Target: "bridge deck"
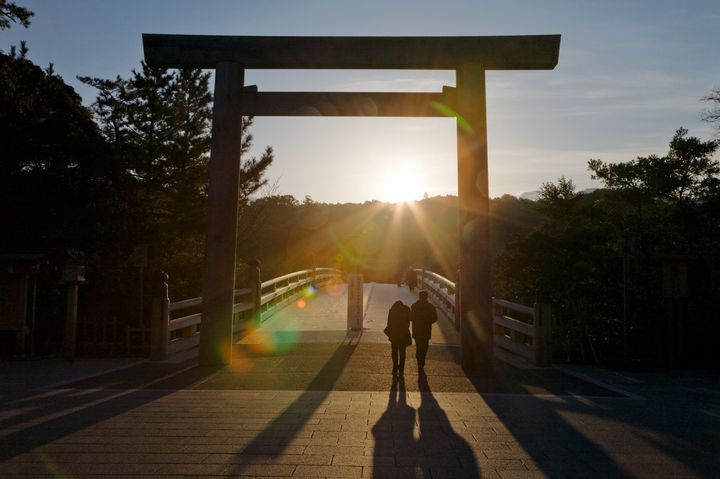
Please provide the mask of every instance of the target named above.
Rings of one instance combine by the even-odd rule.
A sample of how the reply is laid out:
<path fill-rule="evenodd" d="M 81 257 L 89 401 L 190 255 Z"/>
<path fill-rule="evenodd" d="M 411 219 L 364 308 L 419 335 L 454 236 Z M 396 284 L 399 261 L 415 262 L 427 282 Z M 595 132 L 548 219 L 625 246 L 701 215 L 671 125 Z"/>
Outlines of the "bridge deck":
<path fill-rule="evenodd" d="M 720 387 L 714 375 L 672 372 L 616 374 L 587 369 L 586 374 L 637 394 L 628 396 L 555 370 L 520 371 L 507 367 L 466 375 L 457 365 L 457 350 L 450 337 L 430 348 L 426 375 L 418 376 L 410 359 L 403 381 L 390 376 L 389 344 L 377 333 L 384 325 L 384 311 L 398 294 L 410 299 L 407 292 L 379 284 L 367 291 L 367 329 L 360 336 L 339 335 L 344 303 L 341 294 L 316 297 L 298 311 L 289 309 L 235 346 L 235 365 L 221 370 L 198 367 L 193 358 L 183 362 L 145 363 L 61 386 L 25 392 L 0 400 L 0 477 L 165 477 L 311 477 L 466 478 L 491 477 L 712 477 L 720 468 L 720 460 L 715 452 L 720 444 Z M 0 369 L 0 388 L 4 383 L 4 364 Z"/>
<path fill-rule="evenodd" d="M 331 286 L 327 291 L 309 300 L 301 299 L 281 310 L 262 323 L 261 327 L 240 340 L 240 344 L 262 344 L 268 342 L 289 342 L 296 343 L 319 342 L 338 342 L 346 339 L 347 295 L 346 285 Z M 400 300 L 409 306 L 417 300 L 417 294 L 404 287 L 399 289 L 396 285 L 371 283 L 364 285 L 364 317 L 363 332 L 356 338 L 361 342 L 387 343 L 387 339 L 383 331 L 386 325 L 388 311 L 395 301 Z M 433 326 L 432 343 L 437 344 L 459 345 L 459 336 L 447 317 L 439 312 L 439 321 Z"/>

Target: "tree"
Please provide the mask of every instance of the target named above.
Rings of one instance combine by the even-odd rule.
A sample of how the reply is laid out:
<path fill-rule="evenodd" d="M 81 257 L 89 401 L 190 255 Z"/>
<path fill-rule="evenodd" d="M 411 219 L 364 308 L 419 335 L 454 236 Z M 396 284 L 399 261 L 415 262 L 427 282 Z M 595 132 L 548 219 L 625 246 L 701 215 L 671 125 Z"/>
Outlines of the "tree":
<path fill-rule="evenodd" d="M 140 70 L 134 70 L 128 80 L 119 76 L 114 79 L 79 77 L 81 81 L 96 88 L 99 94 L 92 108 L 101 131 L 119 154 L 135 186 L 131 200 L 137 213 L 133 219 L 136 242 L 149 244 L 153 265 L 167 270 L 178 284 L 173 285 L 179 294 L 196 294 L 199 290 L 204 244 L 207 191 L 207 172 L 211 140 L 212 96 L 209 89 L 209 73 L 191 69 L 170 71 L 151 67 L 142 61 Z M 266 184 L 265 172 L 273 160 L 272 148 L 268 147 L 261 156 L 248 158 L 253 139 L 249 131 L 253 118 L 245 117 L 243 123 L 238 204 L 241 212 L 250 197 Z"/>
<path fill-rule="evenodd" d="M 712 140 L 705 142 L 696 137 L 687 137 L 688 129 L 679 128 L 671 140 L 668 154 L 664 156 L 651 155 L 624 163 L 609 164 L 593 159 L 588 162 L 588 167 L 592 173 L 591 177 L 602 181 L 607 189 L 646 199 L 666 201 L 676 204 L 703 201 L 720 193 L 720 182 L 717 176 L 720 171 L 720 164 L 712 158 L 720 143 Z"/>
<path fill-rule="evenodd" d="M 720 137 L 720 88 L 715 88 L 708 95 L 702 98 L 702 100 L 710 104 L 709 108 L 701 113 L 701 119 L 709 123 L 715 124 L 716 132 Z"/>
<path fill-rule="evenodd" d="M 107 146 L 87 110 L 74 90 L 50 70 L 43 70 L 27 59 L 27 48 L 21 43 L 20 53 L 13 49 L 10 55 L 0 53 L 0 143 L 2 150 L 0 165 L 0 207 L 4 225 L 0 243 L 9 249 L 57 246 L 88 247 L 100 236 L 100 218 L 112 216 L 111 212 L 120 207 L 114 199 L 114 189 L 119 185 L 120 166 L 113 162 Z"/>
<path fill-rule="evenodd" d="M 667 154 L 641 157 L 625 162 L 611 164 L 591 159 L 588 164 L 592 178 L 602 180 L 604 188 L 587 195 L 577 193 L 572 182 L 562 177 L 556 183 L 544 183 L 539 190 L 538 211 L 544 220 L 534 231 L 517 242 L 509 244 L 494 264 L 494 295 L 526 303 L 538 300 L 552 302 L 554 311 L 553 346 L 557 360 L 605 360 L 622 355 L 622 319 L 626 310 L 630 351 L 639 357 L 655 355 L 666 340 L 662 261 L 667 258 L 708 261 L 720 245 L 720 165 L 713 158 L 720 141 L 704 141 L 688 135 L 687 129 L 679 128 L 671 139 Z M 713 286 L 695 286 L 697 290 L 711 291 Z M 623 304 L 623 298 L 627 298 L 627 309 Z"/>
<path fill-rule="evenodd" d="M 23 7 L 17 6 L 16 2 L 10 2 L 6 0 L 0 0 L 0 30 L 8 29 L 12 27 L 12 23 L 18 23 L 27 28 L 30 24 L 30 19 L 34 14 L 33 12 Z"/>

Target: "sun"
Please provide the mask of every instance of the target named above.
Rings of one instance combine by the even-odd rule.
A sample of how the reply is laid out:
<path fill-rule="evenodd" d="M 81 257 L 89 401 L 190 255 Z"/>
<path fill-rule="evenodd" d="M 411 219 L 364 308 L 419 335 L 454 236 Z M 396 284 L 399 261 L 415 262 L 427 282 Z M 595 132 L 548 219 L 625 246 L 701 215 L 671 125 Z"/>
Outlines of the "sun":
<path fill-rule="evenodd" d="M 381 181 L 381 190 L 382 200 L 392 203 L 396 203 L 421 199 L 426 189 L 422 176 L 411 169 L 389 169 L 384 172 Z"/>

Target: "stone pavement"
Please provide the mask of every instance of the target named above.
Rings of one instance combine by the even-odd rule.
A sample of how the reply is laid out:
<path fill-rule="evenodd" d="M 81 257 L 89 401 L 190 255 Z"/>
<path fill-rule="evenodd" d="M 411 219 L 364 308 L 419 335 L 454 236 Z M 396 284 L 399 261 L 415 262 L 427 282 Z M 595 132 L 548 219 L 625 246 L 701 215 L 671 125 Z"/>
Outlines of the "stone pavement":
<path fill-rule="evenodd" d="M 235 365 L 220 370 L 201 368 L 191 359 L 183 362 L 145 363 L 55 388 L 30 391 L 0 401 L 0 477 L 96 478 L 101 477 L 385 477 L 389 478 L 566 477 L 718 477 L 720 469 L 720 385 L 716 374 L 699 371 L 660 371 L 652 373 L 617 373 L 588 368 L 570 368 L 572 373 L 588 379 L 583 380 L 556 369 L 521 371 L 500 365 L 494 370 L 466 375 L 457 366 L 457 347 L 447 343 L 432 345 L 425 376 L 409 366 L 402 381 L 390 375 L 389 346 L 374 335 L 347 336 L 331 342 L 316 325 L 316 342 L 296 341 L 302 335 L 272 334 L 270 319 L 265 334 L 237 345 Z M 376 320 L 382 310 L 374 301 L 391 301 L 395 294 L 387 286 L 375 285 L 366 310 Z M 299 309 L 326 315 L 328 328 L 336 327 L 321 295 Z"/>

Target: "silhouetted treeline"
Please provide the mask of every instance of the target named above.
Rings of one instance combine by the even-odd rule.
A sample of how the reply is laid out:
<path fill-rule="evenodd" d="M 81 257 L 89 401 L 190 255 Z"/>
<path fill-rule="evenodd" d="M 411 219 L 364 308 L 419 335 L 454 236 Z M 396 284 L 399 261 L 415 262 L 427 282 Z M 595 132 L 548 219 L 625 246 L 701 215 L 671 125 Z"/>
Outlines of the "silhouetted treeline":
<path fill-rule="evenodd" d="M 720 183 L 718 163 L 711 159 L 719 144 L 690 136 L 681 128 L 672 139 L 667 155 L 643 157 L 611 165 L 595 159 L 588 162 L 591 175 L 604 183 L 604 188 L 585 194 L 577 192 L 572 182 L 564 178 L 541 185 L 538 202 L 507 196 L 491 200 L 491 253 L 494 259 L 493 284 L 495 296 L 526 304 L 545 301 L 554 307 L 553 345 L 555 361 L 607 362 L 640 360 L 670 364 L 718 363 L 718 349 L 711 343 L 720 331 L 718 318 L 720 291 Z M 410 266 L 425 266 L 454 280 L 457 272 L 457 204 L 455 196 L 435 197 L 399 205 L 376 202 L 357 204 L 321 204 L 307 198 L 302 203 L 287 195 L 257 199 L 248 206 L 246 219 L 256 225 L 254 232 L 240 240 L 237 250 L 242 258 L 260 258 L 265 279 L 315 263 L 362 271 L 369 281 L 394 282 L 396 273 Z M 627 340 L 627 358 L 623 346 Z"/>
<path fill-rule="evenodd" d="M 528 304 L 536 300 L 552 303 L 554 309 L 553 342 L 555 361 L 615 361 L 626 355 L 623 346 L 627 340 L 627 362 L 633 359 L 668 364 L 720 364 L 720 356 L 714 342 L 719 332 L 720 262 L 720 167 L 712 158 L 719 143 L 687 136 L 687 130 L 679 129 L 671 141 L 668 153 L 663 156 L 640 157 L 632 161 L 614 164 L 592 159 L 588 165 L 593 177 L 603 181 L 605 188 L 588 195 L 577 194 L 571 181 L 562 178 L 556 183 L 547 183 L 542 186 L 538 203 L 542 224 L 523 240 L 509 245 L 495 263 L 494 288 L 498 296 Z"/>
<path fill-rule="evenodd" d="M 124 337 L 123 327 L 147 325 L 149 304 L 158 284 L 156 270 L 164 270 L 171 276 L 175 298 L 198 295 L 202 282 L 212 95 L 208 83 L 209 75 L 199 70 L 156 70 L 144 64 L 127 79 L 120 77 L 110 80 L 84 77 L 80 80 L 98 89 L 98 97 L 91 109 L 84 107 L 77 93 L 49 68 L 43 70 L 28 59 L 25 45 L 6 54 L 0 52 L 0 217 L 3 221 L 0 253 L 53 252 L 70 248 L 84 252 L 88 283 L 82 289 L 79 312 L 82 342 L 82 320 L 89 319 L 115 324 L 112 336 Z M 241 163 L 240 206 L 244 206 L 250 195 L 265 184 L 264 173 L 274 157 L 269 147 L 259 159 L 244 156 Z M 244 154 L 250 149 L 253 141 L 248 129 L 253 120 L 247 117 L 242 137 Z M 54 322 L 64 321 L 60 303 Z M 141 299 L 141 274 L 145 286 Z M 141 319 L 140 301 L 145 311 Z"/>
<path fill-rule="evenodd" d="M 249 205 L 240 227 L 238 254 L 243 259 L 255 258 L 261 260 L 263 277 L 270 278 L 291 270 L 310 267 L 314 262 L 319 266 L 338 266 L 347 271 L 362 271 L 369 281 L 394 282 L 397 272 L 411 267 L 427 267 L 453 280 L 457 276 L 457 198 L 453 196 L 439 196 L 413 202 L 394 204 L 372 201 L 361 203 L 330 204 L 313 202 L 309 197 L 302 203 L 291 196 L 271 196 L 258 199 Z M 540 219 L 535 202 L 506 195 L 492 200 L 492 226 L 491 243 L 494 257 L 510 242 L 519 240 L 539 225 Z M 243 229 L 253 229 L 252 235 L 243 235 Z M 246 226 L 249 221 L 255 226 Z"/>

